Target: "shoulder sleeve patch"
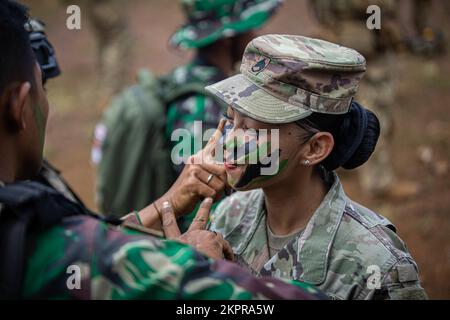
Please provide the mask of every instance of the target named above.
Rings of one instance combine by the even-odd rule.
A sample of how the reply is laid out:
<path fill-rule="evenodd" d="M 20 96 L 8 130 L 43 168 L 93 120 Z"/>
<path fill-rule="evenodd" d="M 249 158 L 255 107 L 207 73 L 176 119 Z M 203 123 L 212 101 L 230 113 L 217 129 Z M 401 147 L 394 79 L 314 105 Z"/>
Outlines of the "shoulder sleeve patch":
<path fill-rule="evenodd" d="M 394 300 L 424 300 L 428 299 L 428 298 L 425 292 L 422 288 L 418 287 L 405 287 L 403 288 L 395 288 L 388 290 L 389 299 Z"/>
<path fill-rule="evenodd" d="M 398 277 L 398 281 L 401 283 L 410 282 L 419 280 L 418 274 L 414 265 L 410 264 L 405 264 L 407 265 L 401 265 L 397 266 Z"/>

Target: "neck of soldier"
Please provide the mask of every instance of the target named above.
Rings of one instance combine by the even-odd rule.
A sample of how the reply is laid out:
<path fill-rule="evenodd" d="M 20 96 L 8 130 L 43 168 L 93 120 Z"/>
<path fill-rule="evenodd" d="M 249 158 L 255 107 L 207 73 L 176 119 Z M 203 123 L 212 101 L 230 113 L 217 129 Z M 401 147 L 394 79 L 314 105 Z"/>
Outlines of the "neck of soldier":
<path fill-rule="evenodd" d="M 229 43 L 224 41 L 221 41 L 216 44 L 209 46 L 206 48 L 201 50 L 199 53 L 202 57 L 206 59 L 208 63 L 217 68 L 227 77 L 232 75 L 234 70 L 234 65 L 233 56 L 231 53 L 231 49 Z"/>
<path fill-rule="evenodd" d="M 278 183 L 263 189 L 265 197 L 265 202 L 267 213 L 267 220 L 271 230 L 274 234 L 281 235 L 287 235 L 304 228 L 327 194 L 327 189 L 323 181 L 313 168 L 304 168 L 298 170 L 298 174 L 291 174 Z"/>
<path fill-rule="evenodd" d="M 5 139 L 1 138 L 0 149 L 0 155 L 1 153 L 0 162 L 0 181 L 5 183 L 9 183 L 14 182 L 17 178 L 17 173 L 18 169 L 17 162 L 17 153 L 11 151 L 15 149 L 14 148 L 9 139 Z"/>

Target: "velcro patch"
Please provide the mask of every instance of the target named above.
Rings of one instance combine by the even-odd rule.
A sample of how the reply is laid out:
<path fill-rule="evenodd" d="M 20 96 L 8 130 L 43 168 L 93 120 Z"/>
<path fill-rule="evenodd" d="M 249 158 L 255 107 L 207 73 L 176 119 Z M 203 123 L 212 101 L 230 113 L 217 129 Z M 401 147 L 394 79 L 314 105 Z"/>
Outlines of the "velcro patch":
<path fill-rule="evenodd" d="M 401 283 L 408 282 L 417 281 L 419 280 L 417 272 L 414 265 L 410 264 L 406 265 L 403 265 L 397 266 L 398 278 L 399 282 Z"/>

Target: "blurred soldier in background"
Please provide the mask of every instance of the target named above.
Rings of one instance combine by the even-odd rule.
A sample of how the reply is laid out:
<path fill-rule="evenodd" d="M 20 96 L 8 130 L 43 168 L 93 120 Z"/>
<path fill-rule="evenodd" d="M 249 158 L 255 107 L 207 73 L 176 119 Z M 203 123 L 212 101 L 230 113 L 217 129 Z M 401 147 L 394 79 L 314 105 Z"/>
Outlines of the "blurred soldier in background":
<path fill-rule="evenodd" d="M 398 0 L 398 14 L 401 27 L 405 42 L 408 48 L 412 53 L 424 55 L 430 55 L 438 53 L 442 53 L 445 49 L 445 35 L 442 27 L 445 20 L 449 13 L 449 2 L 441 0 Z"/>
<path fill-rule="evenodd" d="M 188 129 L 193 139 L 181 141 L 187 144 L 185 149 L 195 152 L 194 143 L 195 138 L 201 139 L 205 130 L 216 127 L 221 116 L 225 110 L 224 106 L 204 90 L 205 86 L 219 81 L 231 75 L 234 71 L 235 65 L 240 61 L 246 45 L 255 35 L 254 30 L 262 26 L 274 13 L 280 4 L 280 0 L 182 0 L 181 5 L 186 18 L 186 23 L 176 31 L 170 39 L 170 44 L 177 48 L 196 50 L 193 60 L 187 64 L 179 67 L 164 77 L 156 78 L 148 70 L 142 70 L 138 77 L 138 84 L 127 89 L 116 98 L 106 111 L 102 120 L 95 130 L 92 157 L 93 163 L 98 163 L 97 178 L 97 193 L 100 210 L 105 213 L 118 215 L 131 209 L 139 209 L 165 192 L 184 166 L 173 166 L 170 155 L 173 145 L 170 141 L 172 132 L 177 129 Z M 194 121 L 202 121 L 202 129 L 194 129 Z M 187 158 L 186 154 L 176 156 Z M 211 181 L 204 181 L 207 185 Z"/>
<path fill-rule="evenodd" d="M 360 182 L 365 191 L 377 196 L 390 195 L 393 191 L 397 195 L 405 196 L 416 192 L 416 186 L 411 183 L 400 183 L 395 179 L 390 148 L 393 134 L 393 119 L 391 108 L 395 108 L 396 80 L 396 58 L 395 51 L 399 48 L 402 39 L 396 18 L 397 2 L 392 0 L 318 0 L 310 2 L 317 19 L 324 28 L 323 38 L 357 50 L 367 58 L 367 72 L 358 92 L 357 99 L 377 114 L 380 120 L 382 130 L 377 149 L 372 158 L 360 171 Z M 366 23 L 368 16 L 366 10 L 370 5 L 378 5 L 381 10 L 381 30 L 368 30 Z"/>
<path fill-rule="evenodd" d="M 110 97 L 119 92 L 124 85 L 125 76 L 123 76 L 127 70 L 129 57 L 131 46 L 131 38 L 129 32 L 127 18 L 127 0 L 98 0 L 94 1 L 82 0 L 79 2 L 81 9 L 83 15 L 85 12 L 92 28 L 97 48 L 97 63 L 99 74 L 99 78 L 96 91 L 99 107 L 105 107 Z M 74 4 L 72 0 L 61 0 L 64 5 L 69 5 Z"/>

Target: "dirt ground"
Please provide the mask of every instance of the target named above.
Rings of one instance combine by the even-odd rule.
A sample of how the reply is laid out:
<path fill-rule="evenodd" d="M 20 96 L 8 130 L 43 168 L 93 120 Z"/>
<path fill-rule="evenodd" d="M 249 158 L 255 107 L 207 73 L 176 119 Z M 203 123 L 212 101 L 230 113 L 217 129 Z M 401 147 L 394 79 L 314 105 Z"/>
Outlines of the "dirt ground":
<path fill-rule="evenodd" d="M 450 58 L 446 55 L 432 60 L 403 54 L 399 59 L 399 87 L 397 104 L 392 106 L 395 122 L 395 133 L 393 144 L 393 163 L 399 180 L 416 182 L 421 188 L 416 195 L 405 198 L 393 197 L 378 199 L 362 192 L 354 172 L 342 172 L 344 184 L 349 196 L 365 205 L 378 211 L 393 221 L 419 266 L 422 283 L 432 299 L 450 299 L 450 182 L 449 175 L 450 153 L 450 113 L 448 109 L 450 102 Z M 90 161 L 90 150 L 93 127 L 102 113 L 96 102 L 96 50 L 87 19 L 82 13 L 82 30 L 70 31 L 65 28 L 66 8 L 56 1 L 44 0 L 27 0 L 27 4 L 32 8 L 32 14 L 47 22 L 48 34 L 56 49 L 63 73 L 59 79 L 48 82 L 48 89 L 51 109 L 45 153 L 46 157 L 63 171 L 64 175 L 88 206 L 95 209 L 94 188 L 95 173 Z M 128 74 L 124 75 L 127 83 L 132 84 L 137 68 L 146 67 L 157 73 L 165 73 L 175 66 L 188 60 L 189 54 L 168 49 L 167 40 L 171 33 L 183 20 L 176 1 L 146 0 L 127 1 L 133 41 L 133 49 L 128 68 Z M 287 1 L 276 17 L 263 29 L 263 33 L 286 33 L 312 35 L 318 31 L 317 26 L 309 19 L 304 0 L 292 1 Z"/>

